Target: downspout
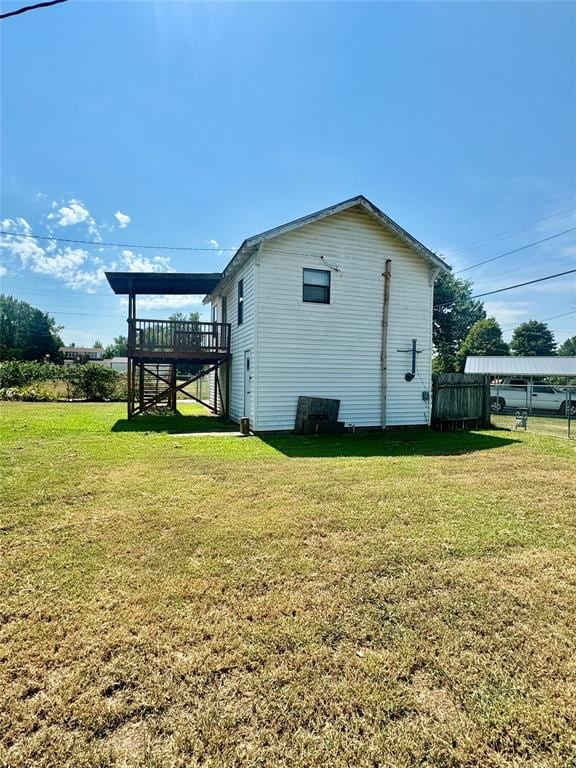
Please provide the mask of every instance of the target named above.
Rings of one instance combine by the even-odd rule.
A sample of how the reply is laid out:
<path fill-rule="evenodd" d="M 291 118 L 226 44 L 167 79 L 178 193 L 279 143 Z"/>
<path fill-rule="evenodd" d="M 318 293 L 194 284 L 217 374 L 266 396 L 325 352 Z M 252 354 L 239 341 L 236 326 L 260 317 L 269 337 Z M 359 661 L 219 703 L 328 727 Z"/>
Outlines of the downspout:
<path fill-rule="evenodd" d="M 429 394 L 428 403 L 428 415 L 427 413 L 428 426 L 431 426 L 434 409 L 434 392 L 432 368 L 433 344 L 434 310 L 434 290 L 435 282 L 441 270 L 436 267 L 431 267 L 429 276 L 430 294 L 430 325 L 429 348 L 429 356 L 430 366 L 428 374 L 428 390 Z"/>
<path fill-rule="evenodd" d="M 384 291 L 382 321 L 381 354 L 381 425 L 382 429 L 386 429 L 386 424 L 387 408 L 386 404 L 387 394 L 387 360 L 389 313 L 390 295 L 391 269 L 392 260 L 388 259 L 385 264 L 385 270 L 383 274 L 384 280 Z"/>

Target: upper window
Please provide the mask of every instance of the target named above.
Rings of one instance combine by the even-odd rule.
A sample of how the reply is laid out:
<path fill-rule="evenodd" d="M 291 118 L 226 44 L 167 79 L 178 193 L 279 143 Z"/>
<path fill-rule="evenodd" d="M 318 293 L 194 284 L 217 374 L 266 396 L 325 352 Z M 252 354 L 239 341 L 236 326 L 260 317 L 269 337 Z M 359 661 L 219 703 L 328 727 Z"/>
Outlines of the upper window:
<path fill-rule="evenodd" d="M 303 270 L 303 301 L 308 302 L 330 304 L 330 270 L 306 269 Z"/>
<path fill-rule="evenodd" d="M 224 324 L 228 323 L 227 316 L 227 296 L 225 295 L 223 297 L 222 295 L 221 313 L 222 317 L 221 317 L 223 325 Z"/>
<path fill-rule="evenodd" d="M 237 291 L 238 293 L 237 316 L 237 322 L 240 326 L 243 322 L 244 296 L 243 283 L 243 279 L 242 278 L 238 283 Z"/>

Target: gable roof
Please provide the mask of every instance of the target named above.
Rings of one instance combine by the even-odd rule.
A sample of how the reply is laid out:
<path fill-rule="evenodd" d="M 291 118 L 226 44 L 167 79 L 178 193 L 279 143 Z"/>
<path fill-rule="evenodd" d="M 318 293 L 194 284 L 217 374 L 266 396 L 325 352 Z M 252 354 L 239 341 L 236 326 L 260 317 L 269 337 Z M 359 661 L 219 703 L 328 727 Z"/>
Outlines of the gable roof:
<path fill-rule="evenodd" d="M 223 271 L 222 280 L 232 276 L 257 250 L 262 243 L 314 222 L 355 207 L 361 207 L 376 220 L 389 232 L 395 235 L 414 252 L 436 267 L 446 271 L 451 269 L 445 262 L 395 222 L 363 195 L 359 195 L 349 199 L 245 239 Z"/>

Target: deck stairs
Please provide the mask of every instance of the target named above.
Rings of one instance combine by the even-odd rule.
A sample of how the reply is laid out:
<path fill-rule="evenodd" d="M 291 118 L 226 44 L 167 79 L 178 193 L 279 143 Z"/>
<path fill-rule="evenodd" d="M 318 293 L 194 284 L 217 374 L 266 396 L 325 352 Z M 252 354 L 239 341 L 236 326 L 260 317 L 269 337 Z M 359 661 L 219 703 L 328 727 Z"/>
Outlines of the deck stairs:
<path fill-rule="evenodd" d="M 174 366 L 169 363 L 147 363 L 141 365 L 139 373 L 139 407 L 143 412 L 163 392 L 167 390 L 169 385 L 165 382 L 171 382 L 172 380 Z M 170 401 L 171 396 L 171 392 L 165 392 L 167 393 L 154 404 L 154 410 L 160 410 L 173 407 Z"/>

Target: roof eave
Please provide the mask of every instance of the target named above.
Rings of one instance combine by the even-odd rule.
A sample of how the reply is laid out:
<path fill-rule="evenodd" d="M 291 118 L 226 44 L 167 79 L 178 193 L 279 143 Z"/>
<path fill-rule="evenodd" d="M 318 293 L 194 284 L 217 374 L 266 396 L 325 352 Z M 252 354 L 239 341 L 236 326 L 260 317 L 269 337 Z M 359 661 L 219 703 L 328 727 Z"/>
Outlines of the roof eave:
<path fill-rule="evenodd" d="M 261 243 L 271 240 L 306 225 L 343 211 L 360 205 L 389 231 L 393 233 L 408 247 L 429 262 L 431 266 L 446 272 L 450 272 L 452 268 L 438 256 L 417 240 L 364 196 L 359 195 L 346 200 L 248 238 L 244 240 L 223 271 L 221 279 L 219 283 L 212 292 L 205 297 L 205 303 L 209 301 L 212 295 L 217 292 L 222 283 L 238 271 Z"/>

